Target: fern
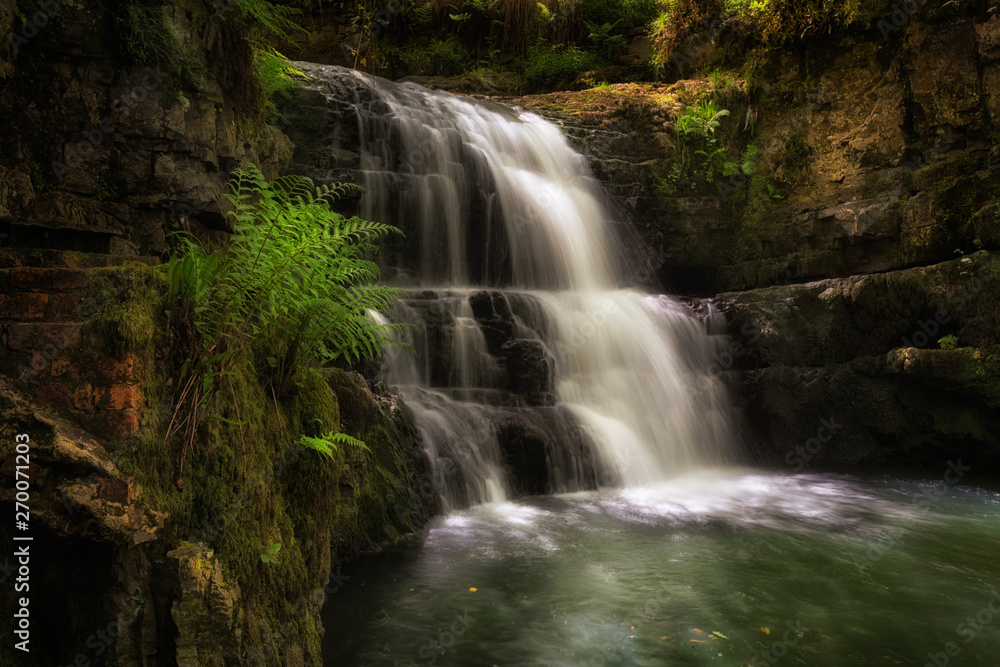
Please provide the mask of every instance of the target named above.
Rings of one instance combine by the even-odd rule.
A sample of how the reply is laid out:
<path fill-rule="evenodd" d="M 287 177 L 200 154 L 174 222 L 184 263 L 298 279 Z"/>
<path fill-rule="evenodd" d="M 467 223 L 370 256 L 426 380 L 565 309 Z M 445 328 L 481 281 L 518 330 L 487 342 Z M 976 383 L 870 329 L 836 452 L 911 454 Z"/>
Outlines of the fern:
<path fill-rule="evenodd" d="M 288 32 L 302 31 L 304 29 L 293 21 L 289 16 L 301 14 L 301 10 L 291 7 L 273 4 L 267 0 L 235 0 L 237 4 L 251 22 L 272 33 L 286 43 L 294 43 Z"/>
<path fill-rule="evenodd" d="M 231 243 L 227 249 L 209 252 L 185 236 L 167 268 L 173 332 L 189 342 L 178 346 L 185 357 L 175 388 L 175 412 L 166 437 L 182 429 L 185 447 L 193 445 L 195 431 L 215 390 L 217 379 L 229 371 L 241 352 L 249 352 L 266 361 L 276 394 L 290 391 L 298 374 L 335 362 L 350 363 L 377 356 L 386 344 L 402 344 L 396 339 L 409 325 L 376 323 L 369 311 L 385 312 L 402 291 L 373 284 L 381 276 L 377 265 L 369 259 L 378 239 L 400 231 L 389 225 L 339 215 L 329 205 L 356 185 L 315 186 L 310 179 L 291 175 L 270 184 L 255 166 L 236 170 L 230 194 L 226 195 L 235 224 Z"/>
<path fill-rule="evenodd" d="M 371 451 L 363 441 L 343 433 L 337 433 L 331 430 L 329 433 L 315 437 L 301 435 L 298 441 L 301 446 L 312 449 L 327 457 L 332 458 L 337 450 L 339 445 L 347 445 L 360 448 L 370 452 Z"/>
<path fill-rule="evenodd" d="M 307 76 L 301 71 L 297 69 L 280 53 L 268 45 L 255 40 L 251 40 L 256 75 L 260 85 L 261 97 L 265 104 L 267 113 L 272 113 L 275 109 L 275 100 L 282 96 L 286 96 L 298 85 L 295 77 L 303 79 Z"/>

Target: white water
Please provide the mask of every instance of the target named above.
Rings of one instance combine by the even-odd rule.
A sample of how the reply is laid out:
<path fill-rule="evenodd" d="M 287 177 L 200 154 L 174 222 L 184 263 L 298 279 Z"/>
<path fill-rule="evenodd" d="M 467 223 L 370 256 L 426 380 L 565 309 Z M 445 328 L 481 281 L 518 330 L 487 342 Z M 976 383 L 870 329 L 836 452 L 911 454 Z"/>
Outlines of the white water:
<path fill-rule="evenodd" d="M 343 69 L 311 66 L 313 78 L 332 77 L 354 89 L 366 191 L 361 216 L 398 225 L 406 234 L 416 260 L 398 260 L 386 270 L 413 298 L 401 303 L 390 317 L 418 324 L 425 333 L 412 339 L 418 355 L 389 355 L 384 373 L 388 382 L 397 385 L 415 415 L 446 505 L 502 501 L 511 495 L 512 481 L 505 466 L 497 415 L 520 409 L 529 427 L 544 433 L 548 492 L 572 491 L 597 485 L 640 485 L 726 462 L 731 448 L 730 412 L 723 386 L 709 371 L 714 347 L 705 321 L 676 300 L 627 288 L 643 265 L 624 256 L 614 236 L 605 196 L 582 156 L 572 150 L 558 128 L 534 114 L 467 100 L 409 84 L 399 85 Z M 505 390 L 503 364 L 491 355 L 484 324 L 474 316 L 470 296 L 489 288 L 500 311 L 509 310 L 514 323 L 504 345 L 542 342 L 554 380 L 555 406 L 543 393 L 525 401 Z"/>

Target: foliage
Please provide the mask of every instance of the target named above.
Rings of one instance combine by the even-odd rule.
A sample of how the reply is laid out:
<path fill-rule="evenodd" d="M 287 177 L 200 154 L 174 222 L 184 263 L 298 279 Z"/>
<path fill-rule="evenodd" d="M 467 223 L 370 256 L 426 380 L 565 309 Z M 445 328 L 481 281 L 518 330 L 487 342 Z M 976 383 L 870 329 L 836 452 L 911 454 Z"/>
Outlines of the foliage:
<path fill-rule="evenodd" d="M 404 62 L 423 71 L 437 75 L 455 74 L 467 68 L 471 61 L 468 53 L 454 37 L 443 40 L 439 39 L 432 39 L 429 43 L 422 47 L 404 50 L 402 56 Z"/>
<path fill-rule="evenodd" d="M 281 548 L 281 543 L 273 543 L 265 553 L 260 554 L 260 559 L 262 563 L 269 564 L 273 564 L 277 563 L 276 556 Z"/>
<path fill-rule="evenodd" d="M 939 339 L 938 343 L 941 349 L 946 350 L 951 350 L 956 349 L 958 345 L 958 341 L 957 337 L 953 334 L 949 334 Z"/>
<path fill-rule="evenodd" d="M 698 45 L 716 41 L 720 34 L 730 43 L 755 43 L 770 47 L 779 46 L 824 34 L 860 21 L 871 20 L 879 15 L 878 8 L 889 3 L 854 0 L 667 0 L 660 5 L 661 11 L 651 24 L 650 31 L 654 44 L 653 64 L 661 74 L 684 64 Z"/>
<path fill-rule="evenodd" d="M 316 437 L 301 435 L 298 442 L 301 446 L 312 449 L 329 458 L 334 458 L 334 454 L 337 450 L 337 445 L 344 444 L 370 451 L 368 447 L 363 441 L 343 433 L 339 433 L 335 431 L 331 431 Z"/>
<path fill-rule="evenodd" d="M 288 43 L 295 43 L 288 33 L 304 30 L 289 17 L 302 13 L 298 9 L 283 5 L 277 5 L 267 0 L 234 0 L 250 23 L 272 33 L 282 41 Z"/>
<path fill-rule="evenodd" d="M 273 113 L 276 107 L 276 100 L 282 97 L 286 97 L 295 89 L 297 82 L 296 77 L 305 78 L 305 74 L 291 65 L 289 61 L 284 56 L 269 45 L 260 42 L 252 41 L 255 72 L 260 86 L 261 101 L 264 106 L 264 114 L 269 115 Z"/>
<path fill-rule="evenodd" d="M 385 311 L 399 294 L 398 290 L 370 284 L 379 278 L 379 268 L 366 257 L 376 250 L 374 240 L 399 230 L 387 225 L 344 217 L 331 209 L 330 204 L 353 185 L 316 186 L 306 177 L 284 177 L 271 186 L 255 166 L 237 170 L 228 199 L 236 228 L 229 247 L 211 252 L 184 236 L 168 267 L 168 300 L 175 347 L 183 360 L 175 386 L 175 411 L 167 430 L 167 439 L 180 431 L 185 448 L 181 455 L 181 467 L 187 447 L 191 445 L 220 378 L 232 373 L 236 363 L 248 351 L 268 360 L 272 391 L 276 395 L 287 393 L 306 370 L 337 361 L 351 362 L 376 356 L 404 325 L 379 325 L 373 321 L 368 311 Z"/>
<path fill-rule="evenodd" d="M 178 78 L 182 86 L 191 89 L 200 90 L 204 83 L 205 65 L 192 52 L 180 30 L 168 17 L 168 7 L 161 2 L 141 0 L 131 0 L 115 12 L 116 31 L 122 56 L 129 62 L 139 65 L 154 65 L 162 67 Z"/>
<path fill-rule="evenodd" d="M 113 201 L 118 199 L 119 193 L 117 187 L 107 174 L 102 174 L 98 179 L 97 187 L 94 196 L 97 201 Z"/>
<path fill-rule="evenodd" d="M 598 56 L 605 62 L 610 62 L 627 47 L 627 39 L 622 34 L 614 34 L 613 29 L 620 22 L 616 21 L 611 23 L 606 22 L 600 25 L 585 23 L 589 31 L 588 38 L 593 45 Z"/>
<path fill-rule="evenodd" d="M 585 23 L 600 24 L 621 21 L 629 25 L 643 25 L 648 23 L 656 17 L 658 12 L 658 2 L 654 0 L 580 0 L 579 9 L 582 19 Z"/>
<path fill-rule="evenodd" d="M 525 79 L 532 88 L 538 89 L 569 84 L 582 72 L 592 68 L 597 64 L 597 59 L 593 54 L 573 46 L 562 48 L 549 48 L 537 46 L 529 50 L 524 73 Z"/>
<path fill-rule="evenodd" d="M 729 115 L 729 111 L 725 109 L 718 109 L 714 101 L 708 100 L 693 106 L 688 106 L 684 113 L 675 120 L 675 130 L 684 139 L 699 139 L 707 141 L 713 141 L 715 132 L 720 126 L 722 118 Z"/>

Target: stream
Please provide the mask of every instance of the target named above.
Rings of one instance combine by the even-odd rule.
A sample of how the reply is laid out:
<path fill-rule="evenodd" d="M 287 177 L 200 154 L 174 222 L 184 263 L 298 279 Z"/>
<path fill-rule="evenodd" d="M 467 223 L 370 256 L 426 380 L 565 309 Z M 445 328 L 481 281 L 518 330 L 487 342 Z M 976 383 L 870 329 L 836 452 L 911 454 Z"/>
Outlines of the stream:
<path fill-rule="evenodd" d="M 557 666 L 604 665 L 664 666 L 865 665 L 998 665 L 1000 654 L 1000 493 L 933 482 L 879 478 L 866 480 L 840 475 L 781 475 L 750 471 L 712 471 L 680 477 L 656 486 L 539 497 L 475 507 L 437 518 L 421 548 L 387 554 L 343 567 L 344 583 L 325 608 L 324 654 L 329 665 Z"/>
<path fill-rule="evenodd" d="M 467 99 L 338 68 L 301 63 L 315 95 L 338 107 L 335 137 L 355 131 L 365 191 L 358 206 L 362 217 L 399 226 L 407 237 L 380 256 L 384 277 L 407 295 L 379 320 L 410 323 L 409 353 L 387 348 L 380 377 L 401 394 L 419 429 L 444 512 L 433 521 L 421 546 L 349 563 L 324 608 L 324 656 L 328 665 L 578 666 L 773 665 L 1000 665 L 1000 495 L 962 484 L 969 467 L 946 461 L 937 480 L 765 472 L 747 468 L 728 386 L 709 369 L 726 344 L 725 325 L 709 301 L 683 300 L 643 290 L 640 277 L 655 272 L 587 165 L 554 124 L 524 110 Z"/>

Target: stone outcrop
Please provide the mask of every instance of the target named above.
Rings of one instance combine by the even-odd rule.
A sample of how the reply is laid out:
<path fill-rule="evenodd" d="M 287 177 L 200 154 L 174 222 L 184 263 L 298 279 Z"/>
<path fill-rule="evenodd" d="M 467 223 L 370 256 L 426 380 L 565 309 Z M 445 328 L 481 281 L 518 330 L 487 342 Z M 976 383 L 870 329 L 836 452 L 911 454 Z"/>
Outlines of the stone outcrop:
<path fill-rule="evenodd" d="M 179 595 L 172 603 L 171 616 L 178 629 L 176 657 L 178 667 L 200 667 L 204 665 L 220 665 L 240 663 L 242 634 L 237 622 L 239 588 L 226 583 L 220 562 L 215 558 L 214 551 L 204 543 L 184 544 L 166 554 L 168 558 L 176 561 Z"/>
<path fill-rule="evenodd" d="M 140 379 L 152 372 L 148 359 L 138 359 L 134 353 L 114 350 L 108 340 L 104 317 L 111 311 L 133 320 L 129 322 L 117 322 L 112 326 L 143 326 L 141 311 L 122 312 L 133 275 L 129 271 L 106 267 L 86 266 L 94 263 L 109 264 L 126 262 L 129 257 L 93 255 L 69 252 L 50 252 L 33 256 L 10 253 L 0 257 L 0 288 L 0 371 L 29 390 L 34 400 L 69 415 L 99 437 L 126 438 L 135 434 L 139 427 L 139 410 L 143 402 Z M 36 266 L 44 257 L 57 266 Z M 159 262 L 154 258 L 145 258 L 151 263 Z"/>
<path fill-rule="evenodd" d="M 971 253 L 975 238 L 993 249 L 1000 245 L 1000 211 L 997 207 L 1000 151 L 995 141 L 1000 93 L 1000 51 L 997 47 L 1000 15 L 995 5 L 984 12 L 928 7 L 891 38 L 860 29 L 778 52 L 755 64 L 752 101 L 726 102 L 733 112 L 721 122 L 754 128 L 748 140 L 759 148 L 759 159 L 751 174 L 665 188 L 666 177 L 677 160 L 678 139 L 671 119 L 700 96 L 733 96 L 722 89 L 713 93 L 709 80 L 686 80 L 670 86 L 620 84 L 601 89 L 523 97 L 512 102 L 538 110 L 561 123 L 647 244 L 661 253 L 660 279 L 672 291 L 703 294 L 888 270 L 947 260 L 957 248 Z"/>
<path fill-rule="evenodd" d="M 32 619 L 32 654 L 18 658 L 17 664 L 53 665 L 97 660 L 99 655 L 116 660 L 154 654 L 170 631 L 164 612 L 168 602 L 169 583 L 156 576 L 152 564 L 164 548 L 164 527 L 168 515 L 152 508 L 147 490 L 122 471 L 111 451 L 100 441 L 54 413 L 39 406 L 0 377 L 0 413 L 5 417 L 0 425 L 0 477 L 3 481 L 0 503 L 14 511 L 16 475 L 16 465 L 28 462 L 30 519 L 21 535 L 31 535 L 30 584 Z M 26 459 L 16 459 L 15 436 L 22 434 L 29 438 Z M 11 527 L 9 523 L 1 532 L 9 543 Z M 4 600 L 13 594 L 13 586 L 5 586 Z"/>
<path fill-rule="evenodd" d="M 726 317 L 733 344 L 716 359 L 717 368 L 738 378 L 750 441 L 758 461 L 787 468 L 842 464 L 943 465 L 951 456 L 963 456 L 982 470 L 996 471 L 1000 461 L 1000 350 L 997 346 L 1000 327 L 1000 265 L 996 253 L 981 252 L 934 266 L 718 295 L 714 301 Z"/>
<path fill-rule="evenodd" d="M 11 111 L 4 118 L 5 145 L 0 157 L 0 230 L 8 247 L 70 249 L 109 254 L 158 256 L 166 250 L 166 233 L 227 228 L 220 206 L 230 172 L 244 160 L 258 164 L 271 177 L 285 167 L 292 152 L 286 136 L 268 125 L 252 135 L 206 64 L 219 55 L 197 36 L 208 35 L 213 9 L 201 0 L 182 0 L 164 7 L 173 38 L 181 39 L 184 66 L 199 76 L 162 65 L 127 66 L 114 54 L 121 49 L 114 14 L 98 3 L 90 3 L 52 18 L 6 60 L 0 51 L 0 106 Z M 6 1 L 0 9 L 0 27 L 5 26 Z M 6 37 L 0 49 L 8 49 Z"/>

